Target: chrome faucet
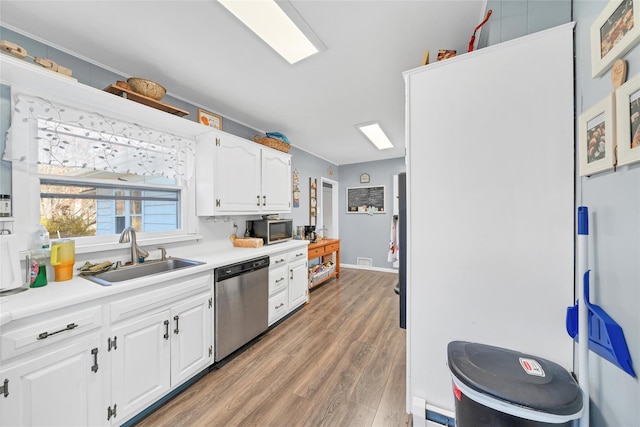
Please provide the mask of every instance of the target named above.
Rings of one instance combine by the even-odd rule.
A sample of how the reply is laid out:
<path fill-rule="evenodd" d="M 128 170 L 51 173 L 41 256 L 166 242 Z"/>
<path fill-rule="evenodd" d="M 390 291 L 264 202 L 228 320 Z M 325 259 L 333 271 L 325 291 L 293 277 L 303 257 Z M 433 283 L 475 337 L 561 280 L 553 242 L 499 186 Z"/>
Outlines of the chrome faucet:
<path fill-rule="evenodd" d="M 149 253 L 141 248 L 137 245 L 136 234 L 136 230 L 132 227 L 126 227 L 122 232 L 119 239 L 119 243 L 131 243 L 131 264 L 135 265 L 139 263 L 139 257 L 146 258 L 149 256 Z"/>

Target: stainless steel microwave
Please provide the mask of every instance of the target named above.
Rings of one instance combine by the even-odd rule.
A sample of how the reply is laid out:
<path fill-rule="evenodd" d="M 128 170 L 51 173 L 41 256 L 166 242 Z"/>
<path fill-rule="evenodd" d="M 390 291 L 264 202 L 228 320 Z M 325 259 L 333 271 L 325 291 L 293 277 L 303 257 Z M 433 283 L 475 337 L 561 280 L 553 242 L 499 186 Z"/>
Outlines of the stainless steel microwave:
<path fill-rule="evenodd" d="M 292 239 L 293 235 L 293 219 L 263 219 L 261 220 L 257 220 L 249 221 L 248 228 L 252 237 L 262 238 L 266 245 L 287 241 Z"/>

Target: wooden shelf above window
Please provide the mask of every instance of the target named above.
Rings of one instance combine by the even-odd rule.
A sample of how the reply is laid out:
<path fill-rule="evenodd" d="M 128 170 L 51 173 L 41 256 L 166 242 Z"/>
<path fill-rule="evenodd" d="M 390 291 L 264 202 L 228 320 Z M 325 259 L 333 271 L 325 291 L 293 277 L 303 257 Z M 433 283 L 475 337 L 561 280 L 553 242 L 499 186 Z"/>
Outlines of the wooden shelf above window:
<path fill-rule="evenodd" d="M 142 104 L 180 117 L 190 114 L 186 111 L 178 108 L 161 102 L 149 97 L 144 96 L 130 90 L 125 89 L 114 84 L 107 87 L 103 90 L 105 91 Z"/>

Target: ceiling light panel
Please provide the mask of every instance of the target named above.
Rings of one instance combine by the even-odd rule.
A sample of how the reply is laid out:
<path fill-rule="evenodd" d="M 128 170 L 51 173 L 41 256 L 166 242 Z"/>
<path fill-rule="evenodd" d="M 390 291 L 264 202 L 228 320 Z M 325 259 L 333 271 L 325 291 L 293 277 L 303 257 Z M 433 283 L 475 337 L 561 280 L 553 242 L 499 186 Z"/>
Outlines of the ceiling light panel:
<path fill-rule="evenodd" d="M 379 150 L 393 148 L 393 145 L 378 123 L 372 123 L 370 124 L 365 124 L 356 126 Z"/>
<path fill-rule="evenodd" d="M 295 63 L 318 52 L 318 49 L 274 0 L 217 0 L 221 4 L 291 64 Z"/>

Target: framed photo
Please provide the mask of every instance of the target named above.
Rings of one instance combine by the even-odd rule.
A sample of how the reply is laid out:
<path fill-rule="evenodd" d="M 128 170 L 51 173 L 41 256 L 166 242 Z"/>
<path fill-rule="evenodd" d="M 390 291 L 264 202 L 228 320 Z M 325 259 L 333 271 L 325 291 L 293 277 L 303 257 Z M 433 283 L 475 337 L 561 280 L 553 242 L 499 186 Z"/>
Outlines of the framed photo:
<path fill-rule="evenodd" d="M 452 58 L 456 56 L 456 50 L 452 50 L 440 49 L 438 52 L 437 59 L 435 60 L 440 61 L 447 59 Z"/>
<path fill-rule="evenodd" d="M 616 90 L 617 142 L 618 165 L 622 165 L 634 163 L 640 161 L 640 73 L 621 86 Z"/>
<path fill-rule="evenodd" d="M 197 118 L 199 123 L 203 124 L 206 126 L 212 127 L 219 130 L 222 130 L 222 117 L 218 115 L 212 113 L 198 108 L 197 114 Z"/>
<path fill-rule="evenodd" d="M 591 26 L 591 44 L 592 78 L 598 77 L 605 73 L 615 60 L 621 57 L 633 47 L 640 39 L 640 0 L 610 0 L 604 9 Z"/>
<path fill-rule="evenodd" d="M 614 111 L 614 99 L 613 95 L 609 95 L 588 110 L 581 114 L 578 121 L 579 159 L 579 171 L 581 176 L 590 175 L 613 167 L 615 162 L 614 147 L 615 136 Z"/>

